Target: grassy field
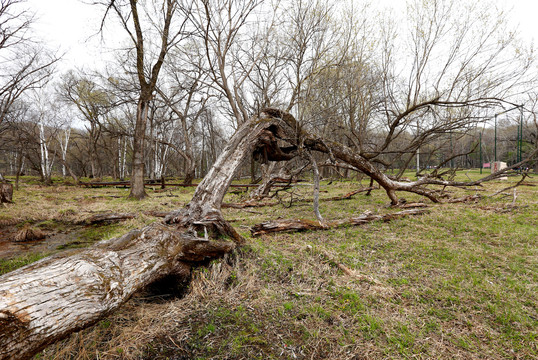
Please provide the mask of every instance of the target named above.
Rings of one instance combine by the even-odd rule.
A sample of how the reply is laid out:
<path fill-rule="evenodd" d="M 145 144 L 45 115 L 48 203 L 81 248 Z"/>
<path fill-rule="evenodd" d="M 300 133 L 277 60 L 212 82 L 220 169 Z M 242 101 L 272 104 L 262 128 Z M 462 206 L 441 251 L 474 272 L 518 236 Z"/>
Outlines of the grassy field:
<path fill-rule="evenodd" d="M 187 294 L 178 300 L 142 293 L 96 325 L 46 349 L 38 357 L 42 359 L 454 359 L 538 359 L 538 186 L 538 181 L 531 178 L 526 185 L 517 188 L 515 204 L 513 189 L 491 198 L 493 193 L 518 180 L 489 182 L 482 188 L 449 190 L 452 196 L 483 195 L 476 203 L 433 204 L 415 195 L 399 193 L 409 201 L 426 201 L 430 211 L 424 215 L 354 227 L 252 238 L 248 228 L 255 223 L 278 218 L 313 218 L 311 203 L 297 203 L 289 207 L 290 194 L 282 194 L 280 205 L 246 210 L 225 209 L 224 214 L 247 240 L 247 245 L 235 253 L 196 270 Z M 152 197 L 141 202 L 127 201 L 125 189 L 82 189 L 69 186 L 40 187 L 27 181 L 14 196 L 15 204 L 0 209 L 0 225 L 40 227 L 53 232 L 98 211 L 137 212 L 172 210 L 187 203 L 194 189 L 175 189 L 162 193 L 149 192 Z M 326 220 L 339 219 L 357 215 L 367 210 L 380 214 L 396 211 L 388 208 L 388 198 L 380 189 L 368 197 L 359 193 L 352 200 L 321 202 L 321 211 Z M 87 245 L 99 238 L 110 238 L 158 219 L 141 213 L 137 218 L 117 224 L 79 228 L 77 237 L 63 247 Z M 322 183 L 322 198 L 341 195 L 369 184 L 345 181 Z M 50 249 L 44 254 L 27 254 L 0 261 L 0 271 L 5 272 L 59 249 Z M 312 198 L 311 186 L 299 186 L 294 190 L 293 199 Z M 247 194 L 228 194 L 226 201 L 240 202 Z M 479 177 L 477 171 L 458 174 L 463 179 Z M 341 271 L 338 264 L 353 270 L 356 277 Z"/>

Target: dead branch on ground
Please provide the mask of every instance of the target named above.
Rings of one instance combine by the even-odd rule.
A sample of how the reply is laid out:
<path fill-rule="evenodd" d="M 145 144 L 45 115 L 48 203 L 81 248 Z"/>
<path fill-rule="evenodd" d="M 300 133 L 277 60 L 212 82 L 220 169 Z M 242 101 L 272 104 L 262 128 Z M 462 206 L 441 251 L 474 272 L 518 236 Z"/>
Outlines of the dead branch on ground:
<path fill-rule="evenodd" d="M 294 232 L 310 230 L 326 230 L 332 228 L 337 228 L 347 226 L 355 226 L 364 224 L 375 221 L 389 221 L 407 216 L 425 214 L 428 210 L 424 209 L 411 209 L 389 214 L 378 215 L 367 212 L 357 217 L 341 220 L 329 221 L 322 225 L 315 221 L 304 219 L 285 219 L 269 221 L 254 225 L 251 229 L 252 236 L 257 236 L 282 232 Z"/>

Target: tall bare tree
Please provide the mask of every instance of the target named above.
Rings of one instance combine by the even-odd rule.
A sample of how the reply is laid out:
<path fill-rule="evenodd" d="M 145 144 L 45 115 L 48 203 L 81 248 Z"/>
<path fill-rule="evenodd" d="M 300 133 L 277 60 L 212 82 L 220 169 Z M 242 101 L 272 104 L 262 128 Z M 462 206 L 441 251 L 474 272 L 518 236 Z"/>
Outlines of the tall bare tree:
<path fill-rule="evenodd" d="M 107 1 L 99 1 L 94 3 L 106 6 L 104 21 L 110 12 L 115 14 L 133 45 L 136 59 L 136 72 L 139 88 L 134 136 L 131 187 L 130 198 L 141 199 L 147 196 L 144 187 L 144 166 L 145 142 L 148 113 L 163 63 L 169 50 L 181 37 L 183 27 L 181 24 L 176 30 L 172 25 L 172 20 L 177 13 L 178 1 L 174 0 L 163 0 L 159 2 L 130 0 L 111 0 Z M 159 39 L 156 50 L 150 46 L 153 36 Z"/>

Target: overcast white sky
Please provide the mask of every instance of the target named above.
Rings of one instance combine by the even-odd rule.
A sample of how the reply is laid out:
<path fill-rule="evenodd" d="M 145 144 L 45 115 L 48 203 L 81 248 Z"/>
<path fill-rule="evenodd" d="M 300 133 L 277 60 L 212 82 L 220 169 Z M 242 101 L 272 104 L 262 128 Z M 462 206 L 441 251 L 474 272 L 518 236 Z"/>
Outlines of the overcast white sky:
<path fill-rule="evenodd" d="M 38 14 L 38 19 L 34 27 L 40 38 L 49 43 L 51 47 L 58 48 L 65 53 L 65 62 L 67 67 L 78 66 L 94 67 L 101 64 L 104 57 L 110 58 L 110 51 L 103 47 L 99 35 L 95 36 L 100 24 L 103 9 L 96 6 L 87 5 L 78 0 L 28 0 L 29 7 Z M 512 23 L 518 26 L 522 36 L 529 41 L 538 39 L 538 0 L 497 0 L 504 8 L 512 9 Z M 385 6 L 397 8 L 400 13 L 406 0 L 375 0 Z M 108 36 L 114 31 L 107 32 Z"/>

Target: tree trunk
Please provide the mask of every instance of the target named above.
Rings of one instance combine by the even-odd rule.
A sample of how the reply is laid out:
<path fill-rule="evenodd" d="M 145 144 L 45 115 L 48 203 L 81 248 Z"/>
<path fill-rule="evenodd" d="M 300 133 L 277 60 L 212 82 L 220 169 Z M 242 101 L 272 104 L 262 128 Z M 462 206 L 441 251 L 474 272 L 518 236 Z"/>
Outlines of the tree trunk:
<path fill-rule="evenodd" d="M 151 283 L 173 273 L 185 279 L 189 277 L 190 263 L 222 255 L 232 250 L 235 246 L 234 242 L 201 238 L 181 228 L 156 223 L 140 230 L 135 230 L 121 237 L 100 243 L 96 246 L 73 255 L 62 255 L 47 258 L 3 276 L 0 283 L 0 359 L 28 359 L 46 346 L 76 331 L 91 325 L 107 314 L 116 309 L 137 291 L 142 289 Z"/>
<path fill-rule="evenodd" d="M 189 160 L 187 163 L 186 169 L 185 178 L 183 182 L 184 185 L 191 185 L 195 177 L 195 167 L 193 163 L 191 165 Z"/>
<path fill-rule="evenodd" d="M 133 150 L 132 172 L 131 183 L 131 190 L 128 198 L 133 198 L 139 200 L 145 198 L 147 194 L 144 187 L 144 155 L 145 135 L 148 111 L 149 109 L 149 100 L 145 99 L 142 95 L 138 102 L 137 111 L 137 115 L 135 127 Z"/>
<path fill-rule="evenodd" d="M 0 359 L 28 359 L 46 346 L 94 323 L 117 308 L 136 292 L 153 282 L 171 274 L 188 280 L 190 267 L 193 263 L 221 256 L 233 249 L 244 240 L 222 217 L 220 210 L 223 197 L 242 161 L 258 146 L 258 136 L 265 128 L 278 125 L 278 120 L 266 114 L 244 124 L 230 140 L 228 144 L 207 175 L 197 188 L 191 201 L 184 209 L 174 212 L 165 218 L 166 224 L 155 223 L 140 230 L 134 230 L 121 237 L 101 242 L 88 249 L 52 256 L 0 277 Z"/>

